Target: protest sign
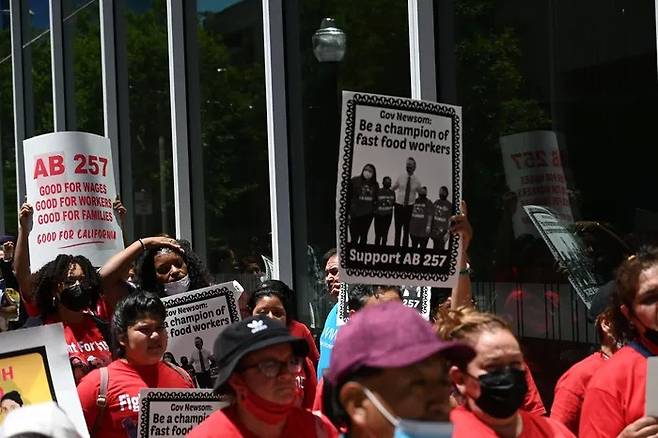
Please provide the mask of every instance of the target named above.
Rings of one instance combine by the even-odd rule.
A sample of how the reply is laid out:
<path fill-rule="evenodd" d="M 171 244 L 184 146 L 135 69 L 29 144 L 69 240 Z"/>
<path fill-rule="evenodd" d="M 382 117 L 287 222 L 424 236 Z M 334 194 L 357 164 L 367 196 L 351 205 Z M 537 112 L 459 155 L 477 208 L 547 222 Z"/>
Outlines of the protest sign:
<path fill-rule="evenodd" d="M 406 287 L 402 286 L 402 296 L 403 304 L 407 306 L 415 309 L 428 321 L 430 317 L 431 287 Z"/>
<path fill-rule="evenodd" d="M 449 218 L 457 212 L 461 197 L 461 108 L 439 103 L 345 91 L 343 95 L 343 107 L 338 175 L 336 213 L 340 276 L 343 281 L 355 283 L 451 287 L 458 281 L 459 238 L 448 232 Z"/>
<path fill-rule="evenodd" d="M 658 357 L 649 357 L 647 360 L 647 369 L 646 392 L 646 396 L 645 415 L 658 418 Z"/>
<path fill-rule="evenodd" d="M 570 282 L 585 305 L 589 310 L 594 295 L 598 292 L 599 286 L 602 282 L 594 272 L 592 260 L 586 253 L 582 244 L 573 233 L 568 230 L 564 221 L 560 219 L 559 215 L 546 207 L 529 205 L 523 207 L 545 242 L 548 246 L 553 256 L 567 272 Z"/>
<path fill-rule="evenodd" d="M 416 309 L 427 321 L 430 316 L 431 287 L 412 287 L 400 286 L 402 302 L 405 306 Z M 349 291 L 351 287 L 345 283 L 341 283 L 338 300 L 337 321 L 337 325 L 344 325 L 349 319 L 350 312 L 349 301 Z"/>
<path fill-rule="evenodd" d="M 37 136 L 24 141 L 25 166 L 27 201 L 34 209 L 31 231 L 29 235 L 30 265 L 33 272 L 63 252 L 86 256 L 94 266 L 101 266 L 113 255 L 124 248 L 122 231 L 113 207 L 116 193 L 110 144 L 109 139 L 93 134 L 78 132 L 59 132 Z"/>
<path fill-rule="evenodd" d="M 560 218 L 568 222 L 573 221 L 573 217 L 561 158 L 556 135 L 551 131 L 530 131 L 501 137 L 500 142 L 507 185 L 509 189 L 516 197 L 512 219 L 514 232 L 516 237 L 526 234 L 538 235 L 536 230 L 528 216 L 519 208 L 528 205 L 541 205 L 549 208 L 558 214 Z"/>
<path fill-rule="evenodd" d="M 185 437 L 191 429 L 202 422 L 215 411 L 228 406 L 227 402 L 221 400 L 220 396 L 216 394 L 210 389 L 182 390 L 142 389 L 140 393 L 140 410 L 138 416 L 138 423 L 139 437 L 144 438 L 158 437 L 163 438 L 172 438 Z"/>
<path fill-rule="evenodd" d="M 194 343 L 197 337 L 201 339 L 205 358 L 209 355 L 212 350 L 214 342 L 220 332 L 227 326 L 241 319 L 237 301 L 244 290 L 237 280 L 164 298 L 162 300 L 167 310 L 167 316 L 164 323 L 169 338 L 167 351 L 173 354 L 177 361 L 184 356 L 192 364 L 199 359 L 192 354 L 199 349 Z"/>
<path fill-rule="evenodd" d="M 83 437 L 89 437 L 87 430 L 70 365 L 62 323 L 1 333 L 2 341 L 0 345 L 0 397 L 9 392 L 17 391 L 25 406 L 54 400 L 66 414 Z M 5 420 L 0 412 L 0 424 Z"/>

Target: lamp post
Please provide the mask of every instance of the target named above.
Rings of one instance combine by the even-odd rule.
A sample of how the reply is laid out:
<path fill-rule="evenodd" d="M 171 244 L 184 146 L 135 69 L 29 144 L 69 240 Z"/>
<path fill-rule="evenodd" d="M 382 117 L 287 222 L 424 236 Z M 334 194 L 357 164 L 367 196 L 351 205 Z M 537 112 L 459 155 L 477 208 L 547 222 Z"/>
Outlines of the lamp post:
<path fill-rule="evenodd" d="M 337 27 L 334 18 L 323 18 L 319 29 L 314 34 L 312 38 L 313 50 L 315 56 L 318 61 L 322 63 L 329 62 L 341 62 L 344 56 L 346 49 L 346 35 L 341 29 Z"/>

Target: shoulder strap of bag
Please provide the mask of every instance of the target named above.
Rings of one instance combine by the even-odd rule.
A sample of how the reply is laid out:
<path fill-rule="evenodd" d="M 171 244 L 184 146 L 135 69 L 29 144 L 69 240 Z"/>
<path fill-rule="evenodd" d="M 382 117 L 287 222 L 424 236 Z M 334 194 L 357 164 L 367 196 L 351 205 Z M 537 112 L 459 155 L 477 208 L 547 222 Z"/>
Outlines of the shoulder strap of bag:
<path fill-rule="evenodd" d="M 97 431 L 100 426 L 107 404 L 107 396 L 109 377 L 108 367 L 99 367 L 100 377 L 100 383 L 99 392 L 97 396 L 96 404 L 99 409 L 95 420 L 91 435 L 93 437 L 95 436 Z"/>
<path fill-rule="evenodd" d="M 171 363 L 167 361 L 161 361 L 165 364 L 178 373 L 187 383 L 193 387 L 197 386 L 195 385 L 187 371 L 186 371 L 180 367 Z"/>
<path fill-rule="evenodd" d="M 650 357 L 655 356 L 652 352 L 648 350 L 645 346 L 640 343 L 635 341 L 631 341 L 628 345 L 646 358 Z"/>

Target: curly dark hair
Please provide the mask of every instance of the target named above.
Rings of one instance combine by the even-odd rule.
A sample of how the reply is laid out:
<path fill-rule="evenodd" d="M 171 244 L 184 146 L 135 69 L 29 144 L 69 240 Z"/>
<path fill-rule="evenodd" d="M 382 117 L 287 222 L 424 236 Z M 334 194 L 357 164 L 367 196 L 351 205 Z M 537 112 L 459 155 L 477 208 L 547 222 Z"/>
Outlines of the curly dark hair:
<path fill-rule="evenodd" d="M 189 291 L 210 286 L 212 282 L 211 276 L 200 257 L 192 251 L 190 242 L 186 240 L 176 240 L 184 252 L 175 251 L 181 257 L 187 266 L 188 274 L 190 281 Z M 161 297 L 165 296 L 163 284 L 158 283 L 155 270 L 154 261 L 155 256 L 162 247 L 147 249 L 136 262 L 135 267 L 136 279 L 137 283 L 142 289 L 156 293 Z"/>
<path fill-rule="evenodd" d="M 280 300 L 286 312 L 287 322 L 289 324 L 296 319 L 295 298 L 294 291 L 287 286 L 287 284 L 279 280 L 266 280 L 261 285 L 261 286 L 251 293 L 247 306 L 252 313 L 257 303 L 262 297 L 268 296 L 275 296 Z"/>
<path fill-rule="evenodd" d="M 125 348 L 119 342 L 121 337 L 126 335 L 129 327 L 145 316 L 150 316 L 158 319 L 164 321 L 166 317 L 166 308 L 160 299 L 156 294 L 141 290 L 137 290 L 123 299 L 117 304 L 113 315 L 111 324 L 112 340 L 112 354 L 114 359 L 125 357 Z"/>
<path fill-rule="evenodd" d="M 643 271 L 652 267 L 658 265 L 658 247 L 650 246 L 642 246 L 635 255 L 629 257 L 621 264 L 617 270 L 616 281 L 616 291 L 613 295 L 610 310 L 610 317 L 612 321 L 612 330 L 616 339 L 623 341 L 629 341 L 637 338 L 638 333 L 632 322 L 622 313 L 621 306 L 625 305 L 629 312 L 633 314 L 633 303 L 639 287 L 639 280 L 640 276 Z"/>
<path fill-rule="evenodd" d="M 54 259 L 43 266 L 37 272 L 32 275 L 32 282 L 37 304 L 40 310 L 42 319 L 55 313 L 57 309 L 57 304 L 53 299 L 53 293 L 58 288 L 59 284 L 65 281 L 71 265 L 75 263 L 80 266 L 85 276 L 84 287 L 90 291 L 91 295 L 91 304 L 94 308 L 100 296 L 100 276 L 89 260 L 85 257 L 80 255 L 76 256 L 61 254 Z"/>

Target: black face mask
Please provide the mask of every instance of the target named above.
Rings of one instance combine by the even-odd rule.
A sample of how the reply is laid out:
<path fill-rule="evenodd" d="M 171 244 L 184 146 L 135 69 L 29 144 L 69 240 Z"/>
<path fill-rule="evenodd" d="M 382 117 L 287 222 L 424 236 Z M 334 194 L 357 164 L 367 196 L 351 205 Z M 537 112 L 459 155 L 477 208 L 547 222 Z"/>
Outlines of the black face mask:
<path fill-rule="evenodd" d="M 477 377 L 480 383 L 481 391 L 480 397 L 474 403 L 485 413 L 492 417 L 501 419 L 511 417 L 520 407 L 523 403 L 528 389 L 527 383 L 525 377 L 525 371 L 512 368 L 508 368 L 488 373 Z"/>
<path fill-rule="evenodd" d="M 66 287 L 60 294 L 59 299 L 60 303 L 68 309 L 74 311 L 81 311 L 91 306 L 91 289 L 82 285 L 78 282 L 73 284 Z"/>

